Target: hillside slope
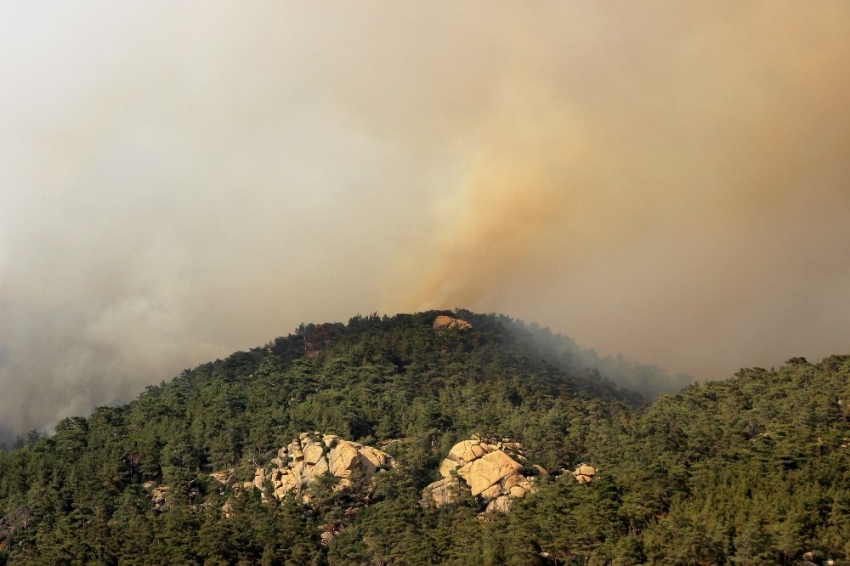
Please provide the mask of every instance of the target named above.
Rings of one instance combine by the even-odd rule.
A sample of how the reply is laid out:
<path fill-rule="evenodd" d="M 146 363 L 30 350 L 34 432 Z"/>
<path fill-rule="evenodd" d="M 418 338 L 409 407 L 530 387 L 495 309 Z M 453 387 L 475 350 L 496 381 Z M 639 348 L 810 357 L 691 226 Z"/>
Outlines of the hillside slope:
<path fill-rule="evenodd" d="M 850 551 L 850 460 L 846 446 L 850 439 L 850 357 L 831 357 L 816 365 L 795 358 L 778 370 L 744 370 L 729 381 L 697 385 L 646 406 L 590 369 L 576 371 L 523 325 L 506 317 L 465 312 L 352 318 L 348 324 L 302 325 L 295 333 L 258 348 L 188 370 L 170 382 L 151 387 L 127 406 L 98 408 L 91 416 L 63 419 L 52 436 L 0 455 L 0 564 L 622 564 L 793 563 L 800 560 L 845 562 Z M 513 505 L 511 513 L 484 514 L 481 497 L 463 496 L 439 508 L 421 505 L 423 487 L 440 478 L 439 467 L 453 445 L 475 434 L 521 443 L 526 474 L 535 476 L 537 491 Z M 289 443 L 309 430 L 383 448 L 393 456 L 394 468 L 377 473 L 373 482 L 353 476 L 345 490 L 328 474 L 306 488 L 306 498 L 285 497 L 282 503 L 250 485 Z M 579 484 L 568 471 L 584 461 L 598 470 L 592 481 Z M 436 315 L 460 316 L 472 326 L 432 328 Z"/>

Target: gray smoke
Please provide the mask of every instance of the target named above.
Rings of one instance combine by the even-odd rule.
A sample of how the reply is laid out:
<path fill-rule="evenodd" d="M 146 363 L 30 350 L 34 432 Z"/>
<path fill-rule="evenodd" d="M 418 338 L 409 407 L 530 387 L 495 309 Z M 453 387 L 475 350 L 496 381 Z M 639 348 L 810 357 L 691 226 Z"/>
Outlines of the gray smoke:
<path fill-rule="evenodd" d="M 301 322 L 345 320 L 354 314 L 454 307 L 501 312 L 550 327 L 594 348 L 704 378 L 725 378 L 742 365 L 780 365 L 786 358 L 846 352 L 850 310 L 845 287 L 850 274 L 850 98 L 850 5 L 842 2 L 709 2 L 628 4 L 608 2 L 327 3 L 82 1 L 69 4 L 0 3 L 0 426 L 19 434 L 105 403 L 126 402 L 144 388 L 194 365 L 286 334 Z"/>

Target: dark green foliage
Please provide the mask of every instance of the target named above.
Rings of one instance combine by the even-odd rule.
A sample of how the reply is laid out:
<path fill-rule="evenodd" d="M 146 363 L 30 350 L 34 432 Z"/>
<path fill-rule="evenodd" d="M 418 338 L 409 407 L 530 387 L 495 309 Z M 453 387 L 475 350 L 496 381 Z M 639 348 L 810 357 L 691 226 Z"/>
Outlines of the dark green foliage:
<path fill-rule="evenodd" d="M 744 369 L 730 381 L 697 385 L 639 408 L 636 395 L 619 389 L 599 373 L 655 391 L 665 389 L 660 370 L 578 349 L 570 340 L 502 316 L 452 313 L 470 322 L 474 329 L 433 331 L 431 324 L 437 312 L 392 317 L 355 317 L 346 324 L 301 325 L 295 334 L 184 372 L 169 383 L 151 386 L 128 406 L 98 408 L 90 417 L 64 419 L 49 438 L 32 434 L 0 457 L 0 564 L 464 564 L 796 564 L 807 551 L 817 561 L 850 562 L 850 357 L 833 356 L 816 365 L 795 357 L 778 370 Z M 233 469 L 240 482 L 253 479 L 253 472 L 300 432 L 316 430 L 369 444 L 383 444 L 397 461 L 396 469 L 378 474 L 369 495 L 364 477 L 353 491 L 335 491 L 331 475 L 310 487 L 310 506 L 289 497 L 281 504 L 256 490 L 232 490 L 209 477 L 213 470 Z M 530 463 L 541 464 L 554 475 L 539 477 L 539 491 L 516 503 L 511 514 L 480 517 L 482 502 L 470 496 L 438 510 L 420 506 L 422 488 L 438 478 L 437 467 L 451 446 L 474 433 L 510 437 L 526 445 Z M 568 472 L 583 461 L 599 468 L 593 482 L 579 485 Z M 152 501 L 152 488 L 165 485 L 165 504 Z M 337 533 L 328 544 L 322 544 L 322 531 Z"/>

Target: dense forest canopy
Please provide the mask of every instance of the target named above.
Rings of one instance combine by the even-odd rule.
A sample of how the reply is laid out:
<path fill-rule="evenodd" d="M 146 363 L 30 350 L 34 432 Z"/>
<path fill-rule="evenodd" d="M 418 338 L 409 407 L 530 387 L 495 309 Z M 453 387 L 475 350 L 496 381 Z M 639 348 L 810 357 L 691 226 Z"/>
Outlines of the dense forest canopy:
<path fill-rule="evenodd" d="M 392 317 L 356 316 L 346 324 L 304 324 L 290 335 L 184 372 L 169 382 L 150 387 L 133 402 L 62 420 L 51 437 L 32 434 L 0 457 L 0 564 L 739 564 L 850 563 L 850 356 L 833 356 L 816 364 L 794 357 L 779 369 L 744 369 L 728 381 L 696 384 L 647 404 L 634 387 L 650 397 L 691 381 L 685 376 L 670 378 L 657 368 L 599 356 L 545 330 L 498 315 L 437 311 Z M 536 473 L 537 492 L 514 504 L 510 513 L 484 513 L 480 497 L 466 497 L 438 509 L 421 503 L 423 488 L 439 477 L 439 464 L 454 444 L 473 435 L 511 439 L 523 445 L 529 462 L 547 473 Z M 336 490 L 332 476 L 309 486 L 309 502 L 290 496 L 279 502 L 260 490 L 239 488 L 304 431 L 318 431 L 387 450 L 397 464 L 350 489 Z M 592 481 L 581 484 L 568 472 L 584 462 L 598 470 Z M 432 328 L 438 314 L 462 318 L 472 327 Z M 240 481 L 226 486 L 210 474 L 226 470 Z M 331 524 L 336 537 L 322 539 Z"/>

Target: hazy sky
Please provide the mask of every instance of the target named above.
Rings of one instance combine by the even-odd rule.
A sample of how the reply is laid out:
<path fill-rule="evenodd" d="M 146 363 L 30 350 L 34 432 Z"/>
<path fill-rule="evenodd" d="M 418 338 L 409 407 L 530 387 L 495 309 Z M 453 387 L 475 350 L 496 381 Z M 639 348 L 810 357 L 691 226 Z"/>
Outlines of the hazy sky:
<path fill-rule="evenodd" d="M 85 413 L 98 404 L 129 400 L 145 387 L 195 365 L 288 334 L 301 322 L 346 321 L 353 315 L 461 307 L 538 322 L 589 346 L 706 379 L 726 378 L 743 365 L 777 366 L 791 356 L 821 357 L 850 350 L 850 2 L 754 1 L 352 2 L 218 1 L 0 1 L 0 433 L 52 426 L 62 416 Z"/>

